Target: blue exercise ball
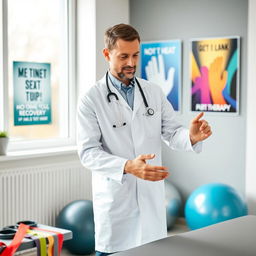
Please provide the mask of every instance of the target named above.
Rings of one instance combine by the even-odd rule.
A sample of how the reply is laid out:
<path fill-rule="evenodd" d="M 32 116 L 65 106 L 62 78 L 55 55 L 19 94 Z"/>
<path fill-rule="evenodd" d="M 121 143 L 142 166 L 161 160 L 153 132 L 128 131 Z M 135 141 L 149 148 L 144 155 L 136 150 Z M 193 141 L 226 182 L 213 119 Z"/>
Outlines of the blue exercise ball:
<path fill-rule="evenodd" d="M 189 197 L 185 205 L 185 216 L 187 224 L 191 230 L 200 228 L 234 218 L 242 216 L 247 215 L 248 212 L 246 204 L 239 195 L 234 188 L 225 184 L 217 183 L 212 183 L 203 185 L 196 189 Z"/>
<path fill-rule="evenodd" d="M 182 205 L 181 197 L 177 189 L 176 188 L 170 181 L 166 180 L 165 181 L 165 189 L 166 209 L 166 214 L 167 226 L 167 230 L 168 230 L 172 229 L 176 222 L 176 221 L 180 214 L 180 210 Z"/>
<path fill-rule="evenodd" d="M 92 201 L 88 200 L 78 200 L 70 203 L 63 208 L 60 212 L 56 220 L 56 226 L 65 229 L 71 230 L 73 233 L 73 239 L 65 241 L 64 245 L 70 252 L 74 254 L 87 255 L 93 253 L 95 250 L 94 226 L 93 207 Z"/>

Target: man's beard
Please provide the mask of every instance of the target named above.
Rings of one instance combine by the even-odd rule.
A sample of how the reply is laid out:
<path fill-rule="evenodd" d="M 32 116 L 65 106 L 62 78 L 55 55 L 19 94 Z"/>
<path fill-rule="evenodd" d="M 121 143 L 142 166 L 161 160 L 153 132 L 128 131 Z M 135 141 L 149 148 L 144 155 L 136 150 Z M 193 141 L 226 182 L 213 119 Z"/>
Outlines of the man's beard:
<path fill-rule="evenodd" d="M 132 80 L 136 72 L 136 66 L 124 66 L 123 68 L 122 66 L 121 72 L 118 72 L 117 74 L 120 79 L 125 80 Z M 132 69 L 130 68 L 134 69 L 134 72 L 132 72 L 133 77 L 132 78 L 126 77 L 126 74 L 125 76 L 124 71 L 127 69 Z"/>

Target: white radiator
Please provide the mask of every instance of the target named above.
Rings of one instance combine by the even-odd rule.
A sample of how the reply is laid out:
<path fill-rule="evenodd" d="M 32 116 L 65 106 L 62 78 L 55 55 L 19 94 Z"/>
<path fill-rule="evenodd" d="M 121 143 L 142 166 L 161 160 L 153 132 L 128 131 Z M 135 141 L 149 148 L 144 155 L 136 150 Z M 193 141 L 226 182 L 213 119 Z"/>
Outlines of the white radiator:
<path fill-rule="evenodd" d="M 33 220 L 39 223 L 49 225 L 55 225 L 55 219 L 62 208 L 71 201 L 81 199 L 87 199 L 91 200 L 91 173 L 80 165 L 79 163 L 72 163 L 61 166 L 59 165 L 52 165 L 29 168 L 20 168 L 0 170 L 0 228 L 4 226 L 15 224 L 17 221 L 26 220 Z"/>

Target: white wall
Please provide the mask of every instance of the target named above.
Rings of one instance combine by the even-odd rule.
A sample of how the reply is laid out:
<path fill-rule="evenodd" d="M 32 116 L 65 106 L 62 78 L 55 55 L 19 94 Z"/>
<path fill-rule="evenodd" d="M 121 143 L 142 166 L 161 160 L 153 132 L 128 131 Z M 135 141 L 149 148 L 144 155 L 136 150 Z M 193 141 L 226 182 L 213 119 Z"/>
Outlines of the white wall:
<path fill-rule="evenodd" d="M 104 47 L 104 33 L 106 29 L 116 24 L 120 23 L 124 23 L 129 24 L 129 0 L 96 0 L 96 80 L 100 79 L 106 72 L 108 65 L 104 58 L 103 59 L 102 51 Z"/>
<path fill-rule="evenodd" d="M 77 79 L 78 95 L 82 95 L 89 87 L 95 83 L 96 73 L 96 33 L 95 29 L 96 23 L 96 0 L 77 0 L 77 20 L 76 18 L 77 26 L 77 31 L 76 29 L 77 37 L 77 46 L 76 50 L 77 60 Z"/>

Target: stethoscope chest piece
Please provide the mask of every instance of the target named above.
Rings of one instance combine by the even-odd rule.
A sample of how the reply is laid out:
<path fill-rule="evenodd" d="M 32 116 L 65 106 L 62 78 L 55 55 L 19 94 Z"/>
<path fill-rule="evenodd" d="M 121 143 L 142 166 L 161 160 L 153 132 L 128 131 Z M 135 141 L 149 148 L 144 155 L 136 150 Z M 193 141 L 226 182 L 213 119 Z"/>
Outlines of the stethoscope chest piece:
<path fill-rule="evenodd" d="M 147 108 L 147 110 L 146 114 L 149 116 L 153 116 L 154 114 L 154 110 L 151 108 Z"/>

